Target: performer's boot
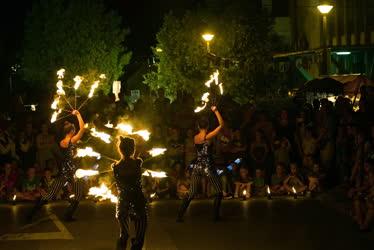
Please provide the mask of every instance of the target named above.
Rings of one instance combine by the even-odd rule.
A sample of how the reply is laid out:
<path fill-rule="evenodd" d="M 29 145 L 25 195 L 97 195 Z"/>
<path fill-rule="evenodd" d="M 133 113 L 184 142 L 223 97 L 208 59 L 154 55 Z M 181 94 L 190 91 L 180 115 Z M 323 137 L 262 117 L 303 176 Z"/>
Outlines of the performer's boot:
<path fill-rule="evenodd" d="M 223 197 L 223 195 L 221 191 L 220 193 L 216 194 L 214 201 L 214 215 L 213 220 L 216 222 L 221 220 L 220 211 L 221 202 Z"/>
<path fill-rule="evenodd" d="M 192 199 L 188 198 L 184 198 L 182 202 L 181 206 L 178 213 L 178 216 L 176 221 L 179 222 L 183 222 L 183 217 Z"/>
<path fill-rule="evenodd" d="M 35 202 L 34 206 L 28 214 L 27 213 L 26 219 L 26 223 L 31 223 L 33 218 L 37 213 L 43 206 L 43 205 L 47 203 L 47 201 L 40 199 L 39 199 Z"/>
<path fill-rule="evenodd" d="M 64 216 L 64 220 L 70 222 L 75 221 L 75 218 L 74 220 L 73 215 L 77 208 L 79 204 L 79 201 L 75 200 L 74 200 L 70 202 L 70 205 L 66 211 Z"/>

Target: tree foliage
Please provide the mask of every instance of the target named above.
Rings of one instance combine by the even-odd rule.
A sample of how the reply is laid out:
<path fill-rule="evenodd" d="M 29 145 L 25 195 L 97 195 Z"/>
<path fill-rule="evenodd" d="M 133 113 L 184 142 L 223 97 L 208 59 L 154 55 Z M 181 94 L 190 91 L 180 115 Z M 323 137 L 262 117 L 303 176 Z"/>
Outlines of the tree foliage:
<path fill-rule="evenodd" d="M 34 3 L 32 10 L 26 19 L 23 58 L 23 73 L 24 79 L 33 84 L 44 87 L 54 83 L 56 78 L 56 71 L 62 67 L 66 69 L 67 77 L 71 79 L 76 75 L 81 75 L 91 84 L 102 72 L 107 76 L 106 83 L 98 87 L 107 93 L 110 89 L 109 83 L 119 78 L 124 72 L 124 66 L 129 63 L 132 53 L 127 51 L 124 43 L 128 30 L 121 28 L 121 17 L 115 13 L 107 10 L 101 1 L 89 0 L 39 0 Z"/>
<path fill-rule="evenodd" d="M 233 97 L 236 102 L 243 104 L 251 100 L 256 92 L 260 89 L 271 61 L 271 46 L 270 39 L 272 24 L 271 20 L 265 15 L 261 13 L 251 13 L 246 6 L 232 4 L 213 11 L 209 9 L 186 12 L 181 18 L 172 14 L 166 16 L 162 27 L 157 36 L 157 48 L 161 48 L 162 52 L 153 51 L 157 59 L 156 70 L 145 75 L 144 83 L 154 90 L 160 88 L 165 89 L 165 94 L 172 100 L 176 98 L 178 92 L 183 92 L 191 94 L 199 99 L 203 91 L 203 83 L 208 80 L 210 75 L 216 68 L 220 70 L 220 76 L 225 88 L 225 92 Z M 218 58 L 212 60 L 207 57 L 206 43 L 202 40 L 201 36 L 206 31 L 216 34 L 210 45 L 211 50 Z"/>

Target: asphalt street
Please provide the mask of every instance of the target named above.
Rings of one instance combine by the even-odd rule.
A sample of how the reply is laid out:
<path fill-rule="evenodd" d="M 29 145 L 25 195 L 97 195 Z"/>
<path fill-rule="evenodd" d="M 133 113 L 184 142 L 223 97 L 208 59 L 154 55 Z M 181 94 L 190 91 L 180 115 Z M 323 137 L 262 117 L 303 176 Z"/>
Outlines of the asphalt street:
<path fill-rule="evenodd" d="M 193 201 L 183 223 L 176 223 L 175 219 L 180 201 L 156 201 L 150 204 L 149 211 L 149 225 L 144 249 L 148 250 L 189 249 L 231 249 L 236 250 L 245 249 L 265 250 L 269 249 L 283 250 L 318 250 L 325 249 L 343 250 L 347 249 L 374 250 L 374 241 L 372 233 L 360 233 L 349 217 L 342 215 L 319 200 L 299 199 L 295 200 L 287 197 L 270 200 L 260 199 L 243 201 L 235 200 L 223 201 L 222 212 L 224 221 L 216 223 L 212 222 L 212 200 L 199 200 Z M 59 219 L 62 215 L 68 203 L 60 201 L 46 205 L 33 224 L 26 225 L 24 221 L 25 215 L 30 208 L 30 204 L 0 205 L 0 250 L 22 249 L 31 250 L 62 250 L 69 249 L 102 250 L 113 249 L 118 235 L 117 223 L 114 217 L 115 210 L 114 205 L 106 202 L 96 203 L 89 201 L 83 201 L 76 214 L 77 221 L 69 223 Z"/>

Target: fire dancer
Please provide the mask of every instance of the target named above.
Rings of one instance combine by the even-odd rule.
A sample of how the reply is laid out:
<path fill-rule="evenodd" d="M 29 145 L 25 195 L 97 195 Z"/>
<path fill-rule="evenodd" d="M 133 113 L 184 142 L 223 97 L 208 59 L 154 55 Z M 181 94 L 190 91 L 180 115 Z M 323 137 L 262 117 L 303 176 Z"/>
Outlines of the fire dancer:
<path fill-rule="evenodd" d="M 224 125 L 223 119 L 216 107 L 217 106 L 212 106 L 211 109 L 214 113 L 219 122 L 219 126 L 212 131 L 208 133 L 208 121 L 205 119 L 200 120 L 198 123 L 199 133 L 194 137 L 194 141 L 197 152 L 197 159 L 193 167 L 191 179 L 191 185 L 188 197 L 184 199 L 181 205 L 177 218 L 177 222 L 183 222 L 183 216 L 189 205 L 196 193 L 203 177 L 206 176 L 214 188 L 215 189 L 214 212 L 214 221 L 220 220 L 220 213 L 219 215 L 221 201 L 223 196 L 222 191 L 222 186 L 221 182 L 213 165 L 212 160 L 211 146 L 210 141 L 217 135 Z"/>
<path fill-rule="evenodd" d="M 77 170 L 77 166 L 75 165 L 73 160 L 74 152 L 76 147 L 76 143 L 80 140 L 84 133 L 84 126 L 85 124 L 81 115 L 76 109 L 71 113 L 76 116 L 78 120 L 79 124 L 79 130 L 77 134 L 74 124 L 66 121 L 64 125 L 64 132 L 65 136 L 63 140 L 60 141 L 60 146 L 62 153 L 63 157 L 61 166 L 62 165 L 59 175 L 55 180 L 50 188 L 49 192 L 45 194 L 38 200 L 30 213 L 27 218 L 30 223 L 33 217 L 42 207 L 46 202 L 54 198 L 60 191 L 64 186 L 67 186 L 69 190 L 73 192 L 69 199 L 70 205 L 66 211 L 64 217 L 66 221 L 73 221 L 73 215 L 78 206 L 79 202 L 83 196 L 83 188 L 81 180 L 74 178 L 75 171 Z"/>
<path fill-rule="evenodd" d="M 131 241 L 132 246 L 131 247 L 132 250 L 141 250 L 143 246 L 147 224 L 147 215 L 146 200 L 142 191 L 141 179 L 142 173 L 142 159 L 134 157 L 135 149 L 135 142 L 133 139 L 126 137 L 120 137 L 118 146 L 118 150 L 122 158 L 112 166 L 118 192 L 118 200 L 116 212 L 116 217 L 120 226 L 120 237 L 117 242 L 117 250 L 126 249 L 127 242 L 129 237 L 129 221 L 135 224 L 135 236 Z"/>

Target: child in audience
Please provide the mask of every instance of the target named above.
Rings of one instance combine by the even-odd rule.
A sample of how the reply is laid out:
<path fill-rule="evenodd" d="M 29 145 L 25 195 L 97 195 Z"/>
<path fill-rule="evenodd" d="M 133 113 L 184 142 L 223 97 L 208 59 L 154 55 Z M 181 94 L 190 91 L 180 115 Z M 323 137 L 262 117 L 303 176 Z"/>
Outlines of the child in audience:
<path fill-rule="evenodd" d="M 303 176 L 300 174 L 299 173 L 298 167 L 296 163 L 291 163 L 290 166 L 290 173 L 286 179 L 284 181 L 284 186 L 287 192 L 291 193 L 295 192 L 293 190 L 293 187 L 296 191 L 296 193 L 303 193 L 307 188 Z"/>
<path fill-rule="evenodd" d="M 54 181 L 54 177 L 52 176 L 52 172 L 50 168 L 45 168 L 43 176 L 41 180 L 40 190 L 42 194 L 43 195 L 49 192 L 51 186 Z"/>
<path fill-rule="evenodd" d="M 276 171 L 273 175 L 271 179 L 271 183 L 270 190 L 271 188 L 271 193 L 277 195 L 281 195 L 286 193 L 285 187 L 283 183 L 287 176 L 286 177 L 285 170 L 285 165 L 281 162 L 279 162 L 276 166 Z"/>
<path fill-rule="evenodd" d="M 27 171 L 27 176 L 23 179 L 22 183 L 21 192 L 17 194 L 17 199 L 34 201 L 40 197 L 40 180 L 36 175 L 36 171 L 34 167 L 30 167 Z"/>
<path fill-rule="evenodd" d="M 252 184 L 248 169 L 246 167 L 242 166 L 239 171 L 239 178 L 235 183 L 235 193 L 234 197 L 237 198 L 242 194 L 244 195 L 245 192 L 245 198 L 250 198 L 251 192 L 251 184 Z"/>
<path fill-rule="evenodd" d="M 264 196 L 266 192 L 264 174 L 263 176 L 263 171 L 260 169 L 256 169 L 255 173 L 255 177 L 252 185 L 254 190 L 253 191 L 254 195 L 260 196 Z"/>
<path fill-rule="evenodd" d="M 320 192 L 321 190 L 321 184 L 322 184 L 325 177 L 325 176 L 322 172 L 321 174 L 320 165 L 316 163 L 314 163 L 312 170 L 308 175 L 308 182 L 309 180 L 308 190 L 314 193 L 316 192 Z"/>

